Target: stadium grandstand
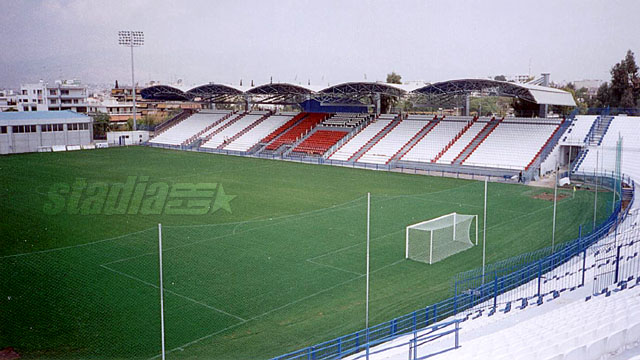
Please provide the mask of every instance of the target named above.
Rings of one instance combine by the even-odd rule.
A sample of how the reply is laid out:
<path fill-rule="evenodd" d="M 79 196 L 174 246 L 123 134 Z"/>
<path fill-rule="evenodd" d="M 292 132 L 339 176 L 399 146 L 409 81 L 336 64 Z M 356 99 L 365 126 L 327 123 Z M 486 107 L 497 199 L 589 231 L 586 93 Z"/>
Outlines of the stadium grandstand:
<path fill-rule="evenodd" d="M 457 174 L 487 175 L 496 177 L 533 179 L 539 177 L 541 165 L 572 121 L 561 118 L 545 118 L 549 106 L 575 106 L 572 96 L 567 92 L 546 86 L 479 79 L 461 79 L 420 86 L 415 86 L 370 82 L 349 82 L 323 88 L 295 84 L 275 83 L 246 87 L 209 83 L 186 91 L 166 85 L 154 85 L 141 91 L 144 99 L 160 101 L 198 101 L 206 103 L 213 109 L 218 105 L 240 104 L 245 108 L 230 115 L 221 110 L 205 110 L 179 120 L 172 119 L 149 141 L 149 145 L 259 157 L 276 157 L 336 165 L 384 169 L 396 168 Z M 542 117 L 523 118 L 494 116 L 482 117 L 470 115 L 469 100 L 471 96 L 502 96 L 516 98 L 539 106 Z M 380 114 L 382 97 L 405 98 L 414 103 L 443 103 L 462 100 L 465 104 L 459 116 L 404 114 Z M 259 112 L 250 109 L 259 105 L 278 106 L 298 106 L 301 113 Z M 548 74 L 541 78 L 548 83 Z"/>

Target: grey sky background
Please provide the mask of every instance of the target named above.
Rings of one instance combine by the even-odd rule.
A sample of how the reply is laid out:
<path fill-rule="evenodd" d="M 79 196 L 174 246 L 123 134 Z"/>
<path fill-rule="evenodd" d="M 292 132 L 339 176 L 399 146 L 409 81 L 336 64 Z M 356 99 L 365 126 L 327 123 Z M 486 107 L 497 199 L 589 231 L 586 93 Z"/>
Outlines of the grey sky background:
<path fill-rule="evenodd" d="M 88 83 L 130 83 L 129 49 L 117 45 L 117 30 L 144 30 L 146 37 L 144 47 L 135 49 L 136 82 L 143 83 L 153 79 L 167 83 L 181 77 L 188 86 L 212 81 L 226 83 L 266 83 L 272 75 L 274 81 L 323 85 L 356 80 L 384 80 L 388 72 L 395 71 L 406 80 L 434 81 L 464 77 L 483 77 L 501 74 L 518 74 L 551 72 L 553 81 L 589 79 L 609 80 L 611 66 L 623 58 L 627 50 L 640 51 L 640 1 L 431 1 L 407 0 L 385 1 L 363 0 L 296 1 L 292 0 L 220 1 L 194 1 L 124 0 L 95 1 L 79 0 L 22 1 L 0 0 L 0 87 L 17 87 L 19 83 L 76 78 Z"/>

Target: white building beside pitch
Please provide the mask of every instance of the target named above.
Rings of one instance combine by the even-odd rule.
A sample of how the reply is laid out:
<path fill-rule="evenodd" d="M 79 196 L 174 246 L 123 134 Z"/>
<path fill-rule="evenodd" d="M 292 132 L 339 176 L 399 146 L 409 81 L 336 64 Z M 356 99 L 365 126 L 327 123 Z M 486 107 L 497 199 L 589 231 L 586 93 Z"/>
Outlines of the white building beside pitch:
<path fill-rule="evenodd" d="M 68 111 L 38 111 L 34 112 L 6 112 L 0 113 L 0 154 L 6 154 L 45 151 L 74 150 L 90 144 L 92 140 L 92 119 L 88 116 Z"/>

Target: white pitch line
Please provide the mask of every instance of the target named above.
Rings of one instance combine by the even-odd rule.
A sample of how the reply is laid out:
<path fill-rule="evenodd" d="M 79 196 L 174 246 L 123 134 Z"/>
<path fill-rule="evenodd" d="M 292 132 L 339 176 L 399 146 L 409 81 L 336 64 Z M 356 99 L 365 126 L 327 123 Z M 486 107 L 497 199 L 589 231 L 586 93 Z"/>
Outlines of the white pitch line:
<path fill-rule="evenodd" d="M 314 297 L 323 293 L 327 292 L 351 282 L 365 277 L 365 275 L 361 275 L 337 284 L 328 288 L 309 295 L 278 307 L 272 309 L 264 313 L 255 316 L 243 322 L 229 326 L 210 334 L 201 337 L 167 351 L 166 352 L 167 354 L 179 350 L 183 350 L 187 347 L 212 337 L 221 333 L 262 317 L 290 306 Z M 406 260 L 404 258 L 381 267 L 375 270 L 371 271 L 371 273 L 375 273 L 386 268 L 396 265 Z M 148 360 L 159 358 L 161 354 L 152 357 Z"/>
<path fill-rule="evenodd" d="M 171 290 L 165 288 L 164 291 L 165 292 L 184 299 L 207 308 L 228 316 L 232 317 L 241 321 L 242 322 L 246 322 L 247 320 L 236 315 L 227 312 L 186 296 L 182 295 Z M 100 267 L 139 282 L 157 289 L 160 287 L 156 285 L 136 277 L 114 269 L 108 267 L 104 265 L 100 265 Z"/>
<path fill-rule="evenodd" d="M 364 274 L 344 269 L 334 266 L 326 264 L 316 262 L 312 261 L 314 260 L 308 259 L 306 261 L 313 264 L 333 269 L 339 271 L 347 273 L 354 274 L 359 276 L 363 276 Z"/>
<path fill-rule="evenodd" d="M 14 254 L 10 255 L 0 256 L 0 259 L 10 258 L 38 254 L 53 252 L 63 250 L 88 246 L 93 245 L 104 242 L 115 240 L 132 235 L 140 233 L 154 229 L 153 227 L 134 232 L 121 235 L 114 237 L 108 238 L 87 243 L 80 244 L 43 250 L 24 253 Z"/>

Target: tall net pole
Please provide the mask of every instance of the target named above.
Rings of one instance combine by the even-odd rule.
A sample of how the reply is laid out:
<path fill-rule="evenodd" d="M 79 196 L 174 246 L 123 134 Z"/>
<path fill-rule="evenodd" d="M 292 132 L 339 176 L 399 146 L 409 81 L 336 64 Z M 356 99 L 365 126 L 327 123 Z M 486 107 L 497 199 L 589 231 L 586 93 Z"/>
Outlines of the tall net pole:
<path fill-rule="evenodd" d="M 597 215 L 597 210 L 598 190 L 598 174 L 599 154 L 599 149 L 597 149 L 596 156 L 595 177 L 595 190 L 594 205 L 593 226 L 593 231 L 595 231 Z"/>
<path fill-rule="evenodd" d="M 484 192 L 484 206 L 483 229 L 483 240 L 482 263 L 482 284 L 484 284 L 485 276 L 486 251 L 486 235 L 487 201 L 487 195 L 488 177 L 485 177 Z"/>
<path fill-rule="evenodd" d="M 612 207 L 612 214 L 615 210 L 616 202 L 616 191 L 618 194 L 621 198 L 621 192 L 622 180 L 620 179 L 621 173 L 622 151 L 622 142 L 623 140 L 619 132 L 619 136 L 616 145 L 616 159 L 614 179 L 614 185 Z"/>
<path fill-rule="evenodd" d="M 554 188 L 554 196 L 553 215 L 552 236 L 552 253 L 554 252 L 555 242 L 556 224 L 557 202 L 557 196 L 558 176 L 559 168 L 557 162 L 556 165 L 556 170 Z"/>
<path fill-rule="evenodd" d="M 366 311 L 365 320 L 365 328 L 369 328 L 369 291 L 370 281 L 369 283 L 370 277 L 370 192 L 367 195 L 367 227 L 366 250 L 366 306 L 365 313 Z"/>
<path fill-rule="evenodd" d="M 158 230 L 159 252 L 159 269 L 160 291 L 160 297 L 161 319 L 161 346 L 162 360 L 166 359 L 165 358 L 165 341 L 164 320 L 164 315 L 163 292 L 163 276 L 162 263 L 163 265 L 162 256 L 162 229 L 161 224 L 158 224 Z"/>

